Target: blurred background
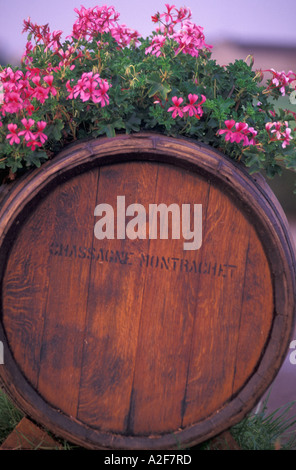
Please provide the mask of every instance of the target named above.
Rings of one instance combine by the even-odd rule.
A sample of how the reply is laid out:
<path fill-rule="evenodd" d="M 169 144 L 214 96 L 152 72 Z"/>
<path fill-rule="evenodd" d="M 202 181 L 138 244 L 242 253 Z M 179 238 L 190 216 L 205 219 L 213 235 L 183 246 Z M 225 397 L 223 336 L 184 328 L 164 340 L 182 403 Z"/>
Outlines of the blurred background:
<path fill-rule="evenodd" d="M 204 28 L 206 43 L 213 45 L 212 58 L 222 65 L 238 59 L 245 59 L 250 54 L 254 56 L 254 68 L 263 70 L 272 68 L 278 71 L 296 71 L 296 0 L 249 0 L 245 3 L 234 0 L 207 0 L 203 2 L 195 0 L 186 0 L 176 4 L 177 7 L 186 6 L 192 10 L 192 21 Z M 144 2 L 137 0 L 112 0 L 103 2 L 74 0 L 0 0 L 0 65 L 19 65 L 27 40 L 26 34 L 22 34 L 23 20 L 30 17 L 33 22 L 39 24 L 49 23 L 51 31 L 62 30 L 64 39 L 71 32 L 76 16 L 73 8 L 80 8 L 81 4 L 87 8 L 105 4 L 115 7 L 120 14 L 120 23 L 138 31 L 144 37 L 150 35 L 155 26 L 150 19 L 157 12 L 165 12 L 165 3 L 158 0 L 151 0 Z M 276 379 L 269 390 L 270 394 L 268 404 L 269 409 L 273 410 L 296 399 L 296 364 L 291 364 L 291 348 Z M 287 216 L 296 245 L 296 195 L 293 194 L 295 175 L 286 172 L 283 177 L 268 181 L 279 200 Z M 283 107 L 289 107 L 296 113 L 296 105 L 292 106 L 287 99 Z M 296 406 L 292 411 L 296 415 Z M 296 339 L 296 331 L 292 339 Z"/>

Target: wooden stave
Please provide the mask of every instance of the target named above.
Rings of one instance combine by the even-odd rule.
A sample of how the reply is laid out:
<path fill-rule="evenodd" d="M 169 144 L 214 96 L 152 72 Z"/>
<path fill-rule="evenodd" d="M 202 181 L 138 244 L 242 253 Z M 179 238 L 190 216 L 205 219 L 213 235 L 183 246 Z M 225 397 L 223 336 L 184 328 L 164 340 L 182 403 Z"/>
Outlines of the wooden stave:
<path fill-rule="evenodd" d="M 175 448 L 177 440 L 181 437 L 182 445 L 194 445 L 224 430 L 239 421 L 256 403 L 275 377 L 288 349 L 294 321 L 293 315 L 295 303 L 295 254 L 286 218 L 277 200 L 262 178 L 258 176 L 250 177 L 242 167 L 211 148 L 186 139 L 176 139 L 154 134 L 137 134 L 128 136 L 124 135 L 113 138 L 103 138 L 72 145 L 59 154 L 53 161 L 47 163 L 39 170 L 34 171 L 17 183 L 4 199 L 0 213 L 0 244 L 1 248 L 9 230 L 13 228 L 14 222 L 32 200 L 58 180 L 66 178 L 68 174 L 90 166 L 135 159 L 164 162 L 181 166 L 191 170 L 196 169 L 224 184 L 234 196 L 239 197 L 245 209 L 255 216 L 261 240 L 268 238 L 268 258 L 275 277 L 285 273 L 286 277 L 285 286 L 279 279 L 275 279 L 276 301 L 275 308 L 276 312 L 270 340 L 257 370 L 240 392 L 221 410 L 203 422 L 169 435 L 141 437 L 116 435 L 93 430 L 47 405 L 30 386 L 22 375 L 9 352 L 6 343 L 5 368 L 0 370 L 4 387 L 17 404 L 36 420 L 52 429 L 56 429 L 69 440 L 87 447 L 129 449 L 148 449 Z M 269 356 L 277 358 L 271 368 Z M 274 352 L 272 348 L 280 343 L 281 347 Z M 255 396 L 250 396 L 252 388 L 256 388 Z M 1 324 L 1 337 L 6 338 Z M 21 383 L 21 387 L 15 387 L 13 383 Z M 35 403 L 34 407 L 28 406 L 28 402 Z M 1 270 L 5 263 L 1 258 Z M 280 248 L 279 252 L 274 252 L 275 248 Z M 278 260 L 282 266 L 278 270 Z M 280 300 L 284 293 L 284 303 Z"/>

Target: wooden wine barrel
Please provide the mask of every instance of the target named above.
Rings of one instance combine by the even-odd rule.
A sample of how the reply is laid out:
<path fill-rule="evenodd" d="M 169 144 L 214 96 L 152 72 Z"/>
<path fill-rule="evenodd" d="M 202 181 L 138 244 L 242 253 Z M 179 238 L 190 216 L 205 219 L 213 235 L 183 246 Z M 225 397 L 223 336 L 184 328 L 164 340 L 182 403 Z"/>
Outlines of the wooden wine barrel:
<path fill-rule="evenodd" d="M 250 412 L 274 379 L 287 353 L 293 329 L 295 308 L 295 257 L 286 219 L 276 198 L 260 176 L 250 177 L 243 167 L 211 148 L 189 140 L 170 138 L 155 134 L 138 134 L 78 143 L 61 152 L 57 157 L 15 184 L 2 203 L 0 211 L 1 337 L 4 348 L 4 365 L 0 366 L 1 381 L 6 391 L 27 415 L 56 434 L 85 447 L 103 449 L 179 449 L 191 447 L 229 428 Z M 167 237 L 163 238 L 148 228 L 165 224 L 165 215 L 149 219 L 152 204 L 167 208 Z M 196 236 L 195 245 L 184 245 L 190 238 L 185 226 L 190 217 L 191 240 Z M 143 226 L 136 217 L 144 207 L 146 216 Z M 169 211 L 180 209 L 180 220 Z M 108 228 L 106 238 L 97 237 Z M 112 223 L 110 206 L 115 214 Z"/>

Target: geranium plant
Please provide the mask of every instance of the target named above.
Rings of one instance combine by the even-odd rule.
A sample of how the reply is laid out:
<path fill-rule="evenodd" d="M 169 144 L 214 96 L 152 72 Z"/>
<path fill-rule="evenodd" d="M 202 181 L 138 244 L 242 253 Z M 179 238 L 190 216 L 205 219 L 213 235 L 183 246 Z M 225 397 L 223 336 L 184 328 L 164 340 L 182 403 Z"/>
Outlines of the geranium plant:
<path fill-rule="evenodd" d="M 253 172 L 264 170 L 269 177 L 280 173 L 282 168 L 296 170 L 296 111 L 279 108 L 277 100 L 288 94 L 292 105 L 296 102 L 296 72 L 284 72 L 253 70 L 254 62 L 252 57 L 222 66 L 211 58 L 212 46 L 206 43 L 203 28 L 192 22 L 189 8 L 178 8 L 166 4 L 164 13 L 151 16 L 156 30 L 147 38 L 142 38 L 138 32 L 120 24 L 119 15 L 112 6 L 74 9 L 77 15 L 71 34 L 62 41 L 63 31 L 51 31 L 48 25 L 38 26 L 29 19 L 24 21 L 24 32 L 29 35 L 20 67 L 0 67 L 0 77 L 2 84 L 2 99 L 0 103 L 0 166 L 3 180 L 9 181 L 33 166 L 39 166 L 46 160 L 54 157 L 64 146 L 77 140 L 105 136 L 113 137 L 120 132 L 154 131 L 173 136 L 185 136 L 213 146 L 233 158 L 241 161 Z"/>

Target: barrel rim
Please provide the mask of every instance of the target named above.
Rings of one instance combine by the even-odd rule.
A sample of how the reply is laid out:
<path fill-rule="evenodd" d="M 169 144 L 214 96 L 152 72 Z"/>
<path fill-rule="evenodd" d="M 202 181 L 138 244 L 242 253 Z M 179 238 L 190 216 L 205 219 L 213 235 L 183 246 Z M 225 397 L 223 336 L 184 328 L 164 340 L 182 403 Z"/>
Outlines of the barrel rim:
<path fill-rule="evenodd" d="M 133 135 L 119 135 L 113 138 L 100 138 L 71 145 L 58 154 L 54 159 L 46 163 L 39 169 L 33 171 L 17 182 L 2 202 L 0 210 L 0 251 L 10 229 L 27 204 L 59 178 L 64 178 L 72 172 L 96 166 L 135 160 L 159 162 L 178 165 L 192 170 L 197 169 L 221 182 L 235 195 L 240 197 L 240 202 L 254 217 L 261 242 L 264 234 L 266 245 L 270 242 L 270 249 L 266 254 L 274 276 L 275 308 L 274 319 L 269 340 L 261 358 L 258 368 L 240 390 L 219 410 L 201 422 L 169 434 L 153 436 L 123 436 L 96 430 L 73 418 L 67 416 L 44 401 L 23 375 L 12 356 L 2 323 L 0 321 L 0 337 L 4 338 L 5 362 L 0 369 L 0 380 L 5 390 L 18 405 L 22 409 L 34 419 L 51 428 L 58 429 L 60 433 L 73 442 L 80 444 L 106 448 L 130 449 L 132 443 L 134 449 L 150 449 L 174 448 L 180 438 L 183 445 L 194 445 L 217 434 L 225 429 L 223 420 L 226 413 L 228 418 L 227 427 L 236 423 L 248 412 L 252 409 L 276 376 L 288 350 L 295 319 L 296 264 L 295 259 L 295 250 L 286 217 L 276 197 L 261 176 L 250 176 L 246 169 L 217 150 L 189 139 L 169 137 L 152 133 L 140 133 Z M 5 260 L 0 257 L 0 268 L 4 269 Z M 257 393 L 251 393 L 255 387 Z"/>

